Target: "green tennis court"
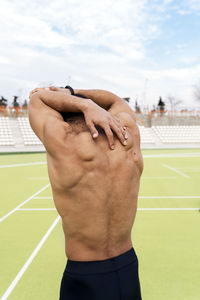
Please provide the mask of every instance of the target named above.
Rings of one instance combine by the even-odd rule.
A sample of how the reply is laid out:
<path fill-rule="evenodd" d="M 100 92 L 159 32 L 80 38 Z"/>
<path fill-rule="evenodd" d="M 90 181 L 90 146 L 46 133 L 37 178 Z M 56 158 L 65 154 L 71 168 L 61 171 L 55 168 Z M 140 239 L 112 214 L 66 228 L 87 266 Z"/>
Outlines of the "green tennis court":
<path fill-rule="evenodd" d="M 181 150 L 143 150 L 145 166 L 141 184 L 138 211 L 132 235 L 132 240 L 140 262 L 140 276 L 143 300 L 195 300 L 200 299 L 200 236 L 199 232 L 200 224 L 200 149 L 185 149 Z M 48 177 L 45 153 L 37 154 L 18 154 L 0 155 L 0 253 L 0 299 L 23 300 L 41 300 L 45 299 L 52 300 L 59 299 L 59 291 L 61 278 L 66 262 L 64 247 L 64 236 L 62 231 L 61 222 L 55 209 Z"/>

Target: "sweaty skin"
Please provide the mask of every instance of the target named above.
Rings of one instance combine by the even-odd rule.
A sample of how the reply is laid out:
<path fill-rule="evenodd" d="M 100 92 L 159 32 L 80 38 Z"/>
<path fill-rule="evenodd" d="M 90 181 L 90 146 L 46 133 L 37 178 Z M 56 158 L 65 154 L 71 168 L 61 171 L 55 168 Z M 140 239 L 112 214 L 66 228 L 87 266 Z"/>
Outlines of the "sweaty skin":
<path fill-rule="evenodd" d="M 103 260 L 117 256 L 127 251 L 132 247 L 131 236 L 131 232 L 136 214 L 138 193 L 141 173 L 143 168 L 143 162 L 140 147 L 140 135 L 131 110 L 121 99 L 119 101 L 112 93 L 95 91 L 94 94 L 94 101 L 98 104 L 106 99 L 112 99 L 108 101 L 115 101 L 108 111 L 125 125 L 128 137 L 126 146 L 122 145 L 116 135 L 114 138 L 115 149 L 111 151 L 105 132 L 100 128 L 98 128 L 99 135 L 97 139 L 93 139 L 84 118 L 83 114 L 79 113 L 70 114 L 70 117 L 65 119 L 65 122 L 55 118 L 48 122 L 41 131 L 42 125 L 38 125 L 41 119 L 37 113 L 39 114 L 44 105 L 37 107 L 37 99 L 31 101 L 29 118 L 33 129 L 41 139 L 47 151 L 47 157 L 48 171 L 54 200 L 56 208 L 62 219 L 62 224 L 65 237 L 65 245 L 66 255 L 69 259 L 77 261 L 86 261 Z M 88 98 L 92 98 L 92 93 L 88 90 Z M 52 112 L 47 110 L 47 115 Z M 36 108 L 34 111 L 34 104 Z"/>
<path fill-rule="evenodd" d="M 115 150 L 110 150 L 104 133 L 100 131 L 99 139 L 93 140 L 83 118 L 74 116 L 67 120 L 66 135 L 64 140 L 59 140 L 58 137 L 54 138 L 55 133 L 46 131 L 46 142 L 48 169 L 55 205 L 62 219 L 63 228 L 65 236 L 65 242 L 66 256 L 72 260 L 84 261 L 93 260 L 104 260 L 118 255 L 130 249 L 132 245 L 131 240 L 131 231 L 136 213 L 140 177 L 142 170 L 142 159 L 139 142 L 139 132 L 134 120 L 129 120 L 128 137 L 128 142 L 126 147 L 122 146 L 119 141 L 115 138 Z M 51 152 L 52 144 L 54 148 Z M 120 118 L 123 119 L 123 113 Z"/>

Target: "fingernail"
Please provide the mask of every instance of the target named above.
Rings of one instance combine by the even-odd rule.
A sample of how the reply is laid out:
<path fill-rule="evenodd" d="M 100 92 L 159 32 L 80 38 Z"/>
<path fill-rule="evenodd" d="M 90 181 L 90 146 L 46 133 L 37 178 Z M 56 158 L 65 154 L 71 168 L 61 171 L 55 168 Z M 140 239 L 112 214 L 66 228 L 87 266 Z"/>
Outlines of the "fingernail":
<path fill-rule="evenodd" d="M 114 145 L 113 146 L 112 144 L 111 149 L 114 150 Z"/>
<path fill-rule="evenodd" d="M 124 141 L 124 145 L 127 145 L 127 141 Z"/>
<path fill-rule="evenodd" d="M 94 138 L 98 136 L 97 132 L 96 134 L 95 132 L 93 135 Z"/>

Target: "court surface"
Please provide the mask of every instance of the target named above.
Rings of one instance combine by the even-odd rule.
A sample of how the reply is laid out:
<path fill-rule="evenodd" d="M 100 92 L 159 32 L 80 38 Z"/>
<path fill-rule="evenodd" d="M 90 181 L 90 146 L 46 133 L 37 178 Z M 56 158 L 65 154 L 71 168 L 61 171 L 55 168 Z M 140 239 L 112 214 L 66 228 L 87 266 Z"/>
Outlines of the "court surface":
<path fill-rule="evenodd" d="M 139 259 L 140 267 L 140 276 L 143 300 L 200 300 L 200 179 L 200 150 L 182 149 L 184 150 L 149 150 L 143 151 L 145 167 L 141 182 L 138 210 L 132 234 L 132 240 Z M 15 300 L 55 300 L 59 298 L 60 281 L 66 264 L 66 259 L 64 249 L 64 236 L 62 230 L 60 218 L 55 210 L 48 178 L 45 153 L 39 154 L 22 154 L 0 155 L 0 289 L 0 300 L 10 299 Z"/>

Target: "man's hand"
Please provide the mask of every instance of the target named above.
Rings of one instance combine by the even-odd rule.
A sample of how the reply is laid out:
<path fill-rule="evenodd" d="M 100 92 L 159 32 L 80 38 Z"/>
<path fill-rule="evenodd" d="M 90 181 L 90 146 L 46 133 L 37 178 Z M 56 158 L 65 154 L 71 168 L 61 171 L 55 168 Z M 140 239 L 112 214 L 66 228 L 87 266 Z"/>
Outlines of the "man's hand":
<path fill-rule="evenodd" d="M 40 91 L 43 90 L 49 90 L 49 88 L 47 87 L 43 87 L 45 88 L 36 88 L 32 90 L 29 94 L 29 98 L 35 93 Z"/>
<path fill-rule="evenodd" d="M 36 88 L 31 91 L 29 95 L 30 98 L 34 93 L 44 90 L 50 91 L 61 92 L 65 94 L 71 94 L 69 90 L 64 88 L 60 88 L 53 86 L 49 86 L 51 87 Z"/>
<path fill-rule="evenodd" d="M 60 87 L 51 86 L 50 85 L 49 90 L 57 92 L 55 91 L 60 92 L 67 94 L 70 94 L 71 96 L 71 94 L 70 90 L 63 87 L 58 88 Z"/>
<path fill-rule="evenodd" d="M 91 134 L 93 138 L 97 138 L 98 136 L 98 132 L 95 126 L 99 126 L 104 130 L 108 140 L 109 145 L 112 150 L 114 149 L 114 139 L 113 132 L 116 134 L 122 144 L 125 145 L 127 144 L 126 139 L 128 138 L 127 136 L 126 129 L 123 125 L 119 119 L 113 116 L 108 112 L 96 104 L 91 100 L 90 101 L 86 107 L 83 111 L 83 112 L 85 119 L 86 124 L 90 130 Z"/>

